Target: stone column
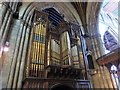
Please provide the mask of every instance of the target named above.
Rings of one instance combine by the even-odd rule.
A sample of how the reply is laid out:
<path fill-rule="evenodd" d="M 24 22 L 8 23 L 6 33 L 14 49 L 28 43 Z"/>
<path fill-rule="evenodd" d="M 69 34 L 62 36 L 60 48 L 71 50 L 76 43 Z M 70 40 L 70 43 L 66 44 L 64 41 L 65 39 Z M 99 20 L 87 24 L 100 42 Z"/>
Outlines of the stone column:
<path fill-rule="evenodd" d="M 8 4 L 10 4 L 8 2 L 4 3 L 6 2 L 2 2 L 1 4 L 0 15 L 0 19 L 1 17 L 0 22 L 0 27 L 1 27 L 5 14 L 8 8 Z"/>
<path fill-rule="evenodd" d="M 23 48 L 23 47 L 25 36 L 27 24 L 25 22 L 24 27 L 22 31 L 22 34 L 19 46 L 19 50 L 16 60 L 17 61 L 15 69 L 14 79 L 13 84 L 13 88 L 15 88 L 17 83 L 17 79 L 19 71 L 21 59 L 22 54 L 21 56 Z"/>
<path fill-rule="evenodd" d="M 7 37 L 9 28 L 10 28 L 10 24 L 12 17 L 12 13 L 10 13 L 10 15 L 8 19 L 7 23 L 5 27 L 3 35 L 1 39 L 1 45 L 3 45 L 4 44 Z"/>
<path fill-rule="evenodd" d="M 89 78 L 88 68 L 89 70 L 88 65 L 88 61 L 86 55 L 86 41 L 84 37 L 82 36 L 81 35 L 80 33 L 81 38 L 80 36 L 81 40 L 81 46 L 83 54 L 84 63 L 85 67 L 85 75 L 87 76 L 84 78 L 89 80 L 90 76 Z"/>
<path fill-rule="evenodd" d="M 4 31 L 5 28 L 10 15 L 10 10 L 8 10 L 5 16 L 5 18 L 0 29 L 0 42 L 2 39 L 2 38 Z M 1 44 L 2 44 L 3 43 L 1 43 Z"/>
<path fill-rule="evenodd" d="M 2 73 L 0 71 L 0 90 L 2 90 Z"/>
<path fill-rule="evenodd" d="M 104 54 L 104 49 L 103 51 L 101 39 L 98 29 L 98 23 L 97 25 L 98 21 L 96 20 L 92 21 L 95 22 L 95 25 L 92 25 L 88 28 L 90 28 L 90 32 L 92 37 L 89 39 L 87 40 L 91 40 L 90 44 L 91 42 L 91 45 L 89 45 L 93 52 L 92 54 L 93 58 L 93 62 L 95 66 L 95 70 L 96 70 L 99 72 L 95 74 L 96 75 L 91 76 L 93 84 L 94 87 L 97 88 L 108 88 L 109 86 L 108 87 L 108 82 L 106 80 L 106 75 L 105 77 L 106 73 L 105 75 L 106 72 L 103 72 L 103 68 L 97 64 L 96 59 Z M 91 47 L 92 45 L 92 49 Z"/>
<path fill-rule="evenodd" d="M 113 83 L 111 79 L 111 75 L 107 67 L 105 66 L 103 66 L 104 75 L 105 75 L 107 83 L 108 83 L 108 88 L 114 88 Z"/>
<path fill-rule="evenodd" d="M 12 3 L 12 4 L 9 9 L 9 11 L 8 9 L 4 20 L 0 30 L 0 37 L 1 41 L 0 43 L 1 47 L 4 43 L 7 37 L 8 31 L 11 23 L 9 22 L 11 22 L 12 16 L 15 6 L 16 3 Z M 12 9 L 13 7 L 13 11 Z M 13 6 L 12 7 L 12 5 L 13 5 Z"/>
<path fill-rule="evenodd" d="M 9 77 L 7 88 L 12 88 L 12 86 L 13 84 L 12 83 L 13 83 L 13 78 L 15 83 L 17 81 L 14 79 L 15 73 L 17 74 L 15 70 L 16 68 L 18 68 L 18 67 L 16 67 L 16 63 L 17 63 L 17 57 L 19 52 L 20 52 L 18 51 L 20 46 L 21 38 L 22 37 L 22 32 L 23 32 L 23 30 L 25 27 L 24 27 L 24 22 L 23 21 L 21 22 L 20 30 L 19 31 L 18 37 L 16 41 L 18 41 L 16 42 L 16 48 L 15 48 L 15 52 L 14 52 L 13 61 L 11 66 L 10 76 Z M 28 12 L 31 10 L 32 7 L 30 7 L 26 12 L 23 18 L 24 21 L 26 21 L 26 18 L 28 16 Z M 19 72 L 17 71 L 17 72 Z M 20 55 L 20 54 L 19 54 Z M 19 56 L 20 57 L 20 56 Z M 15 84 L 14 85 L 15 85 Z"/>
<path fill-rule="evenodd" d="M 27 11 L 31 11 L 30 12 L 29 14 L 29 12 L 27 13 L 28 15 L 26 15 L 27 17 L 26 16 L 27 20 L 26 18 L 24 26 L 21 39 L 20 44 L 18 55 L 17 59 L 15 60 L 17 60 L 15 72 L 13 84 L 13 88 L 16 88 L 17 86 L 18 75 L 19 73 L 21 60 L 23 50 L 23 46 L 25 42 L 25 36 L 27 25 L 29 18 L 29 16 L 30 16 L 32 11 L 29 10 L 31 9 L 31 8 Z"/>
<path fill-rule="evenodd" d="M 12 0 L 9 2 L 9 6 L 12 7 L 13 5 L 13 4 Z"/>
<path fill-rule="evenodd" d="M 3 82 L 2 80 L 3 84 L 3 88 L 6 88 L 8 79 L 9 77 L 9 73 L 11 69 L 10 67 L 12 62 L 12 59 L 14 52 L 16 41 L 17 36 L 19 27 L 20 25 L 20 21 L 19 20 L 15 20 L 13 24 L 12 23 L 12 28 L 9 30 L 12 30 L 9 36 L 9 47 L 8 56 L 7 57 L 9 58 L 5 58 L 4 63 L 4 65 L 2 69 L 3 74 L 2 72 L 2 76 Z M 5 54 L 6 54 L 6 53 L 5 52 Z"/>
<path fill-rule="evenodd" d="M 16 64 L 17 60 L 16 62 L 17 55 L 19 48 L 19 46 L 21 38 L 23 27 L 24 23 L 22 21 L 20 27 L 20 28 L 17 39 L 15 40 L 17 41 L 16 44 L 13 58 L 11 66 L 11 69 L 9 78 L 7 88 L 11 88 L 12 87 L 12 83 L 14 74 L 14 71 L 16 67 Z"/>
<path fill-rule="evenodd" d="M 17 88 L 22 88 L 22 83 L 24 72 L 25 62 L 27 54 L 26 55 L 27 51 L 27 47 L 29 46 L 28 43 L 30 34 L 30 30 L 31 20 L 30 18 L 29 24 L 26 31 L 25 39 L 24 43 L 22 56 L 20 66 L 20 70 L 18 79 Z M 31 17 L 32 19 L 32 16 Z"/>
<path fill-rule="evenodd" d="M 3 10 L 4 12 L 2 14 L 5 14 L 5 18 L 4 21 L 2 21 L 3 22 L 1 28 L 0 28 L 0 48 L 3 46 L 7 37 L 7 34 L 8 34 L 8 29 L 10 27 L 10 23 L 12 18 L 12 14 L 9 8 L 9 10 L 7 10 L 7 14 L 6 11 Z M 3 51 L 2 52 L 0 52 L 0 54 L 3 53 Z M 7 55 L 6 57 L 8 57 Z M 3 60 L 3 59 L 0 59 Z M 2 69 L 3 69 L 3 66 Z M 5 13 L 6 13 L 6 14 Z M 3 17 L 2 17 L 3 18 Z M 2 61 L 1 61 L 2 62 Z M 5 64 L 5 63 L 4 63 Z"/>

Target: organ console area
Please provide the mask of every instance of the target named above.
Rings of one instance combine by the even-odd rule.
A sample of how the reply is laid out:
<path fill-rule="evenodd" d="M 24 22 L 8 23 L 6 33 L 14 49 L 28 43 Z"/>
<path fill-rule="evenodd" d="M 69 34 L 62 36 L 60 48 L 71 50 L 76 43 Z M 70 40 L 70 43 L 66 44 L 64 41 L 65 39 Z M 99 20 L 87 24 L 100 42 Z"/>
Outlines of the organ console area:
<path fill-rule="evenodd" d="M 53 82 L 71 83 L 71 85 L 76 82 L 81 83 L 80 79 L 81 80 L 83 80 L 82 83 L 88 84 L 88 85 L 84 87 L 89 87 L 89 82 L 86 77 L 87 77 L 86 73 L 83 48 L 84 48 L 82 45 L 81 39 L 83 39 L 81 35 L 81 30 L 79 25 L 74 23 L 65 21 L 63 17 L 58 15 L 53 18 L 54 17 L 50 17 L 51 14 L 47 13 L 49 11 L 54 12 L 54 14 L 58 14 L 58 12 L 53 9 L 50 8 L 50 10 L 43 10 L 43 12 L 41 12 L 37 10 L 35 10 L 33 19 L 33 23 L 32 32 L 30 38 L 31 39 L 29 43 L 28 53 L 26 65 L 24 72 L 25 72 L 23 83 L 23 88 L 44 88 L 42 87 L 47 88 L 51 86 L 49 85 Z M 80 84 L 83 85 L 85 84 Z M 86 83 L 85 82 L 86 79 Z"/>

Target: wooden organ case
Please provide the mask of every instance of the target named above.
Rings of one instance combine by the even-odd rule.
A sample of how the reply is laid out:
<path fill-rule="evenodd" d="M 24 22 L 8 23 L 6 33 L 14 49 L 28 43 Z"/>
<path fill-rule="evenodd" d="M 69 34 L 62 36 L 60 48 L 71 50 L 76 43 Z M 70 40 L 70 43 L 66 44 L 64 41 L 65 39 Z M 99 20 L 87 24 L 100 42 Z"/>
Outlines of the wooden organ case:
<path fill-rule="evenodd" d="M 64 19 L 56 26 L 53 26 L 50 20 L 49 21 L 49 16 L 47 13 L 41 12 L 40 12 L 36 10 L 35 12 L 34 19 L 34 25 L 32 29 L 28 50 L 28 53 L 27 60 L 24 72 L 25 72 L 22 89 L 23 88 L 34 88 L 39 89 L 44 88 L 47 90 L 57 90 L 56 86 L 60 87 L 60 84 L 62 88 L 63 87 L 67 86 L 71 88 L 71 90 L 76 89 L 82 88 L 83 90 L 87 88 L 87 89 L 90 88 L 90 81 L 86 79 L 86 72 L 85 68 L 83 55 L 81 43 L 80 29 L 79 25 L 66 22 Z M 63 88 L 60 90 L 64 90 Z"/>

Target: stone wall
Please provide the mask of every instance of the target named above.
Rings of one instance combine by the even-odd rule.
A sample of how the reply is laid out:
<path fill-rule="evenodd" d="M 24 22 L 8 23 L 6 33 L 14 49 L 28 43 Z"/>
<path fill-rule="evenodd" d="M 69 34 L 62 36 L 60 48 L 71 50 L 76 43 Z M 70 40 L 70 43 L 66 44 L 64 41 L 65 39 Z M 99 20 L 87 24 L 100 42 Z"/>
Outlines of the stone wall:
<path fill-rule="evenodd" d="M 18 35 L 18 33 L 20 26 L 20 20 L 13 20 L 13 23 L 10 24 L 12 24 L 10 30 L 11 32 L 9 34 L 9 44 L 10 42 L 9 51 L 8 52 L 4 52 L 3 55 L 3 59 L 4 61 L 3 66 L 4 64 L 2 71 L 2 87 L 5 88 L 7 84 L 8 76 L 9 78 L 9 74 L 11 67 L 11 63 L 14 61 L 12 61 L 14 53 L 14 51 L 16 43 L 16 39 Z"/>

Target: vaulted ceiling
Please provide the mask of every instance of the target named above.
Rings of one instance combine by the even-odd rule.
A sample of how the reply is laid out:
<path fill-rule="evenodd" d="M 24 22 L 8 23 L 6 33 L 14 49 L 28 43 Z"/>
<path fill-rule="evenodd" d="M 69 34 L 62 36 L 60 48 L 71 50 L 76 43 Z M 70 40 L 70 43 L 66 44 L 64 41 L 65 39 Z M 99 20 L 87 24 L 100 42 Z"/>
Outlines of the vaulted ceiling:
<path fill-rule="evenodd" d="M 94 25 L 92 24 L 96 25 L 98 23 L 97 21 L 100 9 L 101 3 L 102 2 L 79 2 L 83 0 L 74 0 L 74 1 L 72 0 L 72 2 L 61 2 L 63 1 L 59 2 L 61 1 L 57 2 L 53 2 L 53 0 L 50 2 L 32 2 L 32 4 L 35 8 L 41 11 L 43 9 L 50 7 L 54 7 L 61 13 L 59 14 L 63 14 L 64 16 L 66 21 L 68 21 L 78 23 L 82 26 L 83 26 L 85 31 L 88 32 L 90 32 L 92 28 L 91 29 L 91 25 Z M 28 4 L 28 6 L 31 2 L 24 2 L 23 5 L 24 6 Z M 20 17 L 22 15 L 21 13 Z M 21 12 L 23 9 L 22 7 L 22 9 Z"/>

